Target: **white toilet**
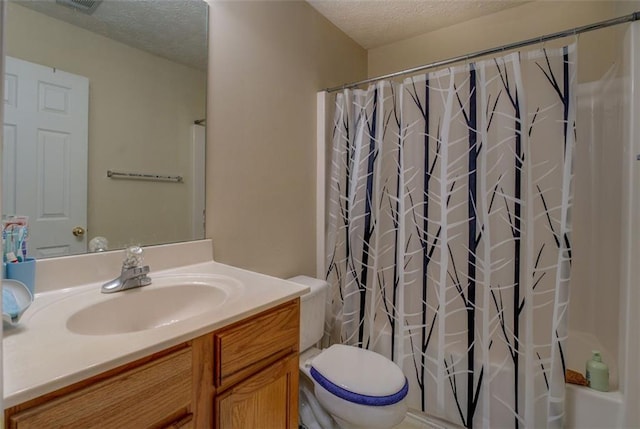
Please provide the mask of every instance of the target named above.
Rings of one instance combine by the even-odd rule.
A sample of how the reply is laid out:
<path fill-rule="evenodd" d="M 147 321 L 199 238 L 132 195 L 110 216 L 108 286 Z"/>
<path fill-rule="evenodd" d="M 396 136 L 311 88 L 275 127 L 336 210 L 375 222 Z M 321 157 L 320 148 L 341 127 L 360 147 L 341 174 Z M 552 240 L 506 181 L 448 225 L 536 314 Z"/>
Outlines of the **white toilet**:
<path fill-rule="evenodd" d="M 324 281 L 304 276 L 288 279 L 307 286 L 312 290 L 301 297 L 300 354 L 300 403 L 301 421 L 310 429 L 331 429 L 335 427 L 333 420 L 342 429 L 360 428 L 377 429 L 388 429 L 397 425 L 404 419 L 407 409 L 405 398 L 408 392 L 408 384 L 405 376 L 397 365 L 378 353 L 346 345 L 334 345 L 324 350 L 313 347 L 323 336 L 326 299 L 329 285 Z"/>

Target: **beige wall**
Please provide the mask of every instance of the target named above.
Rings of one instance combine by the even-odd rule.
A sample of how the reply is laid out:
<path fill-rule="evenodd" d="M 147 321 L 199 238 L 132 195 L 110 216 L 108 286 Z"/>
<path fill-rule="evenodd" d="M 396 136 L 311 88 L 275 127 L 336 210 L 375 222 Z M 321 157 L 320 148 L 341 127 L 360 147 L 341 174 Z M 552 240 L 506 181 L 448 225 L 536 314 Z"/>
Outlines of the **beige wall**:
<path fill-rule="evenodd" d="M 208 103 L 207 170 L 207 236 L 214 239 L 214 256 L 218 261 L 282 277 L 303 273 L 315 275 L 315 191 L 316 93 L 319 89 L 366 77 L 366 52 L 327 21 L 304 1 L 246 1 L 238 2 L 216 1 L 211 4 L 210 23 L 210 86 Z"/>
<path fill-rule="evenodd" d="M 394 43 L 369 50 L 368 61 L 368 75 L 372 77 L 466 54 L 552 33 L 614 17 L 633 9 L 633 2 L 603 1 L 534 1 L 509 9 Z M 599 76 L 611 66 L 612 59 L 608 54 L 614 40 L 609 38 L 602 47 L 602 52 L 606 57 L 595 60 L 588 57 L 579 57 L 581 74 L 587 69 L 596 68 L 595 72 L 580 76 L 581 81 L 592 81 L 594 76 Z M 588 34 L 580 35 L 580 41 L 593 37 Z M 589 62 L 589 67 L 582 66 L 584 61 Z"/>
<path fill-rule="evenodd" d="M 19 6 L 7 1 L 7 55 L 88 77 L 90 82 L 89 128 L 88 237 L 102 235 L 108 238 L 113 249 L 136 243 L 147 244 L 190 239 L 190 179 L 189 166 L 191 126 L 194 120 L 204 118 L 206 94 L 206 73 L 169 61 Z M 107 169 L 160 174 L 184 175 L 186 179 L 184 184 L 150 182 L 107 179 Z"/>

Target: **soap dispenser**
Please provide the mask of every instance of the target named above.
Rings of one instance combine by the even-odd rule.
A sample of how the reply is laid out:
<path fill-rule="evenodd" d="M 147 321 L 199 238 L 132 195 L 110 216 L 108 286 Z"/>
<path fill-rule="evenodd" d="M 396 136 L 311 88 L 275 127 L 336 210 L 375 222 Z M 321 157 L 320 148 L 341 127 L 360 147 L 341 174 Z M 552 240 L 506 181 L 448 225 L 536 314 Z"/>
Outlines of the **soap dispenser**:
<path fill-rule="evenodd" d="M 602 358 L 600 352 L 595 349 L 592 353 L 592 358 L 586 362 L 586 378 L 588 382 L 588 386 L 592 389 L 605 392 L 609 390 L 609 369 L 607 365 L 602 362 Z"/>

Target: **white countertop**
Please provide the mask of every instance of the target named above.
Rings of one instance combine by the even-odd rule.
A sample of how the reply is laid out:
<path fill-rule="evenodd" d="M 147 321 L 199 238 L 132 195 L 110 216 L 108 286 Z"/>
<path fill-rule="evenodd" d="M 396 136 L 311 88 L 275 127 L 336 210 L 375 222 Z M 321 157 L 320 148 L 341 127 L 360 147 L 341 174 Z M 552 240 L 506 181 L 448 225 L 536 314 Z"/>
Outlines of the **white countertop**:
<path fill-rule="evenodd" d="M 61 289 L 55 289 L 37 294 L 34 302 L 24 314 L 18 327 L 5 329 L 3 341 L 4 375 L 4 408 L 10 407 L 167 348 L 184 342 L 300 296 L 308 291 L 307 287 L 291 282 L 209 261 L 158 271 L 151 265 L 151 276 L 160 279 L 164 276 L 183 274 L 219 275 L 235 279 L 241 286 L 241 293 L 215 310 L 162 327 L 123 334 L 99 335 L 83 335 L 70 332 L 65 325 L 69 315 L 62 311 L 54 312 L 46 310 L 52 305 L 65 309 L 64 300 L 74 295 L 74 304 L 79 293 L 94 301 L 101 299 L 100 288 L 102 281 Z M 145 288 L 153 288 L 153 284 Z"/>

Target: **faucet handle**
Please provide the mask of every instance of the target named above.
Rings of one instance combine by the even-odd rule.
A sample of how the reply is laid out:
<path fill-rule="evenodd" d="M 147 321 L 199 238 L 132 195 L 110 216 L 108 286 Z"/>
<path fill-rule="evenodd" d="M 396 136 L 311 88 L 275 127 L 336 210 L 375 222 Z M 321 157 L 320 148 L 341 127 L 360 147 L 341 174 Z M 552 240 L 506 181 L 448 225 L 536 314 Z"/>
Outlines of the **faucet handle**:
<path fill-rule="evenodd" d="M 144 250 L 139 246 L 132 246 L 127 248 L 125 252 L 125 256 L 123 262 L 123 269 L 127 269 L 140 266 L 142 265 Z"/>

